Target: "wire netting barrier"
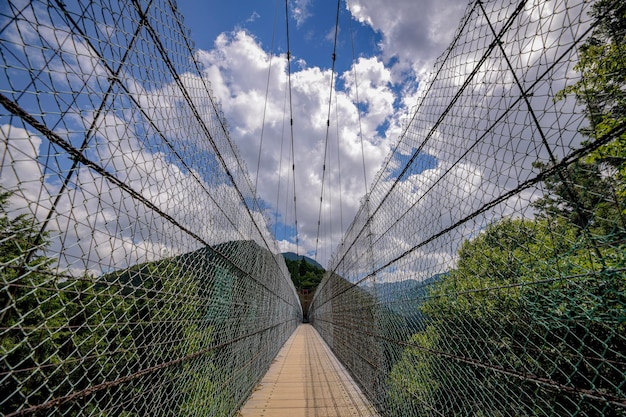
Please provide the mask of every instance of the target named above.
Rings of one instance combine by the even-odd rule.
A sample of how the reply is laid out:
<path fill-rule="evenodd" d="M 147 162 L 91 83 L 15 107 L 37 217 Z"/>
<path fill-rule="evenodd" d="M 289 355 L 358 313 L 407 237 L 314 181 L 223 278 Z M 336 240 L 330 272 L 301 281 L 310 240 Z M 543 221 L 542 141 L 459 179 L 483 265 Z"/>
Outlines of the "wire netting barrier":
<path fill-rule="evenodd" d="M 11 1 L 0 6 L 0 273 L 3 282 L 0 294 L 0 415 L 233 416 L 302 317 L 300 306 L 285 263 L 268 229 L 242 161 L 229 138 L 227 126 L 201 69 L 196 64 L 187 31 L 172 1 Z"/>
<path fill-rule="evenodd" d="M 316 293 L 309 313 L 312 322 L 384 416 L 626 416 L 626 43 L 626 4 L 622 1 L 525 1 L 479 0 L 470 3 L 452 44 L 439 59 L 429 80 L 420 86 L 420 97 L 396 145 L 376 177 L 356 217 L 330 261 L 328 272 Z"/>

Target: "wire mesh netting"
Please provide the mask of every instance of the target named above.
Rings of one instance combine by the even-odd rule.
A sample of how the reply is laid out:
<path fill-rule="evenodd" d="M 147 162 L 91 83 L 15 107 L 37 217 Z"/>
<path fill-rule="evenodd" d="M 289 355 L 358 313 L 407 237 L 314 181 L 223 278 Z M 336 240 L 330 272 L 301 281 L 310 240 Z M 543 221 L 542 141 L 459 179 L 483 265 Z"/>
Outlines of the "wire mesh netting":
<path fill-rule="evenodd" d="M 379 172 L 315 296 L 309 317 L 383 415 L 414 416 L 455 415 L 626 415 L 626 299 L 625 295 L 626 197 L 626 63 L 626 6 L 620 1 L 493 1 L 471 2 L 449 50 L 439 59 L 401 138 Z M 0 6 L 0 228 L 0 295 L 0 415 L 233 415 L 300 319 L 301 310 L 282 257 L 269 233 L 243 164 L 229 138 L 226 123 L 196 60 L 183 21 L 170 0 L 117 2 L 12 1 Z"/>
<path fill-rule="evenodd" d="M 0 296 L 0 415 L 195 415 L 234 415 L 301 318 L 300 306 L 285 263 L 270 235 L 242 161 L 229 138 L 227 126 L 204 75 L 196 63 L 188 34 L 173 3 L 167 0 L 129 1 L 11 1 L 0 6 L 0 275 L 3 281 Z"/>
<path fill-rule="evenodd" d="M 626 5 L 621 1 L 480 1 L 470 2 L 451 46 L 440 57 L 428 82 L 421 84 L 421 96 L 396 145 L 377 175 L 341 245 L 331 259 L 328 272 L 315 295 L 310 311 L 311 321 L 383 414 L 397 416 L 556 416 L 626 416 L 626 60 Z"/>

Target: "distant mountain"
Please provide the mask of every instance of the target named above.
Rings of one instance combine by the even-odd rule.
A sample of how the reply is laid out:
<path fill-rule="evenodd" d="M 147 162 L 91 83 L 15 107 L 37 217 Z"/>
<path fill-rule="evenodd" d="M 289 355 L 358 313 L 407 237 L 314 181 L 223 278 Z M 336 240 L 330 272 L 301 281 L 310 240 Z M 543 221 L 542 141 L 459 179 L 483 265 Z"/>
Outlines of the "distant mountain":
<path fill-rule="evenodd" d="M 302 259 L 303 259 L 308 263 L 319 268 L 324 269 L 324 267 L 316 261 L 313 259 L 303 255 L 297 255 L 296 253 L 290 252 L 284 252 L 286 253 L 282 253 L 283 257 L 286 259 L 293 261 L 298 261 Z"/>
<path fill-rule="evenodd" d="M 420 305 L 428 295 L 431 286 L 445 277 L 447 273 L 435 275 L 422 281 L 408 279 L 403 281 L 378 283 L 368 288 L 369 291 L 374 292 L 380 303 L 391 312 L 405 319 L 407 328 L 416 331 L 422 328 L 426 319 L 425 315 L 418 310 Z"/>
<path fill-rule="evenodd" d="M 420 281 L 409 279 L 403 281 L 378 283 L 370 289 L 376 289 L 376 294 L 380 301 L 385 302 L 395 302 L 399 300 L 407 300 L 418 301 L 423 299 L 428 293 L 429 288 L 435 283 L 444 278 L 448 274 L 445 273 L 441 274 L 437 274 L 422 281 Z"/>

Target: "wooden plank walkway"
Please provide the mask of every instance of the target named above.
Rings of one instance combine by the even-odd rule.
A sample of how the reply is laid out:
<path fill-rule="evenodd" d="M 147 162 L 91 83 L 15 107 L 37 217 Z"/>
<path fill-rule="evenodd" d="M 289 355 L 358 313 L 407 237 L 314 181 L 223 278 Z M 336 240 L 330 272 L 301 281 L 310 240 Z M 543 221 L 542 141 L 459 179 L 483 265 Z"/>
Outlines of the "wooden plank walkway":
<path fill-rule="evenodd" d="M 296 330 L 278 354 L 272 365 L 247 402 L 239 412 L 241 417 L 296 417 L 300 416 L 313 417 L 341 417 L 355 416 L 368 417 L 377 416 L 376 411 L 362 393 L 351 377 L 313 327 L 308 324 L 302 324 Z"/>

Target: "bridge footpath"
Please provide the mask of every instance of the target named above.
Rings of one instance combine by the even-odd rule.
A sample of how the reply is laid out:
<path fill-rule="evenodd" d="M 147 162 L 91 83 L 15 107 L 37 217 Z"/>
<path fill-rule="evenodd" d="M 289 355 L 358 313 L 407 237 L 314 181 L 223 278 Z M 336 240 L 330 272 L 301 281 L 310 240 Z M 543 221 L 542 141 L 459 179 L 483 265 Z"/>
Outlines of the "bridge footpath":
<path fill-rule="evenodd" d="M 315 329 L 310 324 L 301 324 L 282 348 L 265 376 L 257 386 L 250 398 L 240 411 L 240 417 L 294 417 L 303 416 L 312 417 L 377 416 L 376 411 Z"/>

